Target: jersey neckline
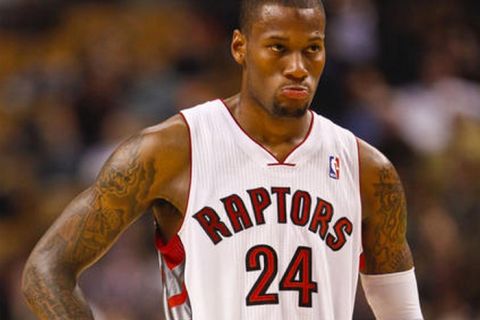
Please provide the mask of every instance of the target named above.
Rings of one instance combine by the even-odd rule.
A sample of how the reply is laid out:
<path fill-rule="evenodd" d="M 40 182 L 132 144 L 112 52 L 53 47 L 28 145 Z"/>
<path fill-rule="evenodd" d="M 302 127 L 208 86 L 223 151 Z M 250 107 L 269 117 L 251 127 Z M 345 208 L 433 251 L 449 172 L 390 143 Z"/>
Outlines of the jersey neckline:
<path fill-rule="evenodd" d="M 221 109 L 225 110 L 226 116 L 229 120 L 232 125 L 239 135 L 239 136 L 243 136 L 248 143 L 254 147 L 250 149 L 261 150 L 259 151 L 263 154 L 266 161 L 266 165 L 272 167 L 278 166 L 293 167 L 297 166 L 298 160 L 294 156 L 306 147 L 308 141 L 312 140 L 311 138 L 314 126 L 315 120 L 315 114 L 312 110 L 308 110 L 311 115 L 308 131 L 300 142 L 290 150 L 283 161 L 279 159 L 270 151 L 262 144 L 253 138 L 240 124 L 222 99 L 218 99 L 221 105 Z"/>

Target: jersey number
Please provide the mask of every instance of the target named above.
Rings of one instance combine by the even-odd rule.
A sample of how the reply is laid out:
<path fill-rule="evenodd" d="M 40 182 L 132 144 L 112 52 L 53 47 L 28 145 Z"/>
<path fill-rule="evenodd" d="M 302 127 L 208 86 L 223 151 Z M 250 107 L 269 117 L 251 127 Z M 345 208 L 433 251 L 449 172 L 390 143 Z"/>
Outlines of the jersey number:
<path fill-rule="evenodd" d="M 255 271 L 262 270 L 262 271 L 246 298 L 247 305 L 278 304 L 279 300 L 277 293 L 267 293 L 270 286 L 278 271 L 278 260 L 277 255 L 274 249 L 267 245 L 258 245 L 253 247 L 247 252 L 246 259 L 246 271 Z M 312 269 L 311 248 L 307 247 L 298 247 L 285 272 L 279 284 L 279 290 L 286 291 L 299 291 L 298 304 L 301 307 L 312 307 L 312 293 L 317 292 L 318 288 L 317 283 L 312 280 Z M 260 261 L 263 257 L 263 269 Z"/>

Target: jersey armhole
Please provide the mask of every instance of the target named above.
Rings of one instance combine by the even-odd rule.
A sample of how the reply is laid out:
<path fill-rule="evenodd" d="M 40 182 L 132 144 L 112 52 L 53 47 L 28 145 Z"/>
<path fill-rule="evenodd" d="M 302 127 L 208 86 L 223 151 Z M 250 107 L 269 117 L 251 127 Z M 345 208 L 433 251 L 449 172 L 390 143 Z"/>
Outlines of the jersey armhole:
<path fill-rule="evenodd" d="M 362 261 L 363 251 L 362 230 L 363 216 L 362 197 L 361 176 L 361 164 L 360 147 L 360 143 L 359 138 L 355 136 L 356 145 L 357 151 L 358 163 L 357 161 L 358 169 L 358 189 L 360 214 L 360 244 L 359 253 L 360 265 L 362 268 Z"/>
<path fill-rule="evenodd" d="M 179 114 L 186 125 L 188 130 L 189 140 L 189 161 L 190 165 L 189 170 L 189 184 L 186 203 L 185 210 L 182 223 L 177 233 L 179 237 L 183 231 L 184 230 L 188 220 L 189 220 L 189 211 L 191 199 L 192 186 L 193 172 L 193 151 L 192 140 L 193 138 L 191 128 L 189 123 L 182 110 Z"/>

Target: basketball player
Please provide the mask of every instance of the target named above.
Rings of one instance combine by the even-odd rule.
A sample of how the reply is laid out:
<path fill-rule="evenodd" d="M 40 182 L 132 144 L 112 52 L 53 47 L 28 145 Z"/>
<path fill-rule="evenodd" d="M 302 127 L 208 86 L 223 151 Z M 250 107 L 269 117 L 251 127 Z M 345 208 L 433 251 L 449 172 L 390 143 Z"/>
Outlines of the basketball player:
<path fill-rule="evenodd" d="M 92 314 L 77 285 L 77 277 L 108 250 L 123 231 L 143 213 L 152 210 L 157 226 L 157 245 L 164 282 L 165 318 L 178 320 L 295 319 L 339 320 L 352 318 L 356 288 L 360 267 L 363 286 L 372 309 L 378 319 L 422 319 L 411 253 L 406 240 L 406 205 L 401 183 L 393 166 L 380 152 L 309 109 L 325 63 L 325 14 L 320 0 L 243 0 L 240 29 L 234 32 L 231 45 L 232 57 L 243 67 L 240 93 L 228 99 L 211 101 L 184 111 L 161 124 L 145 130 L 122 144 L 105 164 L 94 185 L 75 198 L 33 250 L 24 271 L 23 286 L 26 299 L 36 314 L 44 319 L 92 319 Z"/>

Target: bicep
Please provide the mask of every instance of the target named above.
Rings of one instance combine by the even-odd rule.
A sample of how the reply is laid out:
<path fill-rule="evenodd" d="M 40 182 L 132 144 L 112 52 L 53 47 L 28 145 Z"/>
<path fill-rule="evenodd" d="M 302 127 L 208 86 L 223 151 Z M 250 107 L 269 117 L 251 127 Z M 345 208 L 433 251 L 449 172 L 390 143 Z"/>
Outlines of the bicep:
<path fill-rule="evenodd" d="M 361 175 L 363 219 L 362 228 L 362 236 L 363 252 L 365 259 L 365 268 L 364 273 L 373 274 L 390 273 L 408 270 L 413 266 L 412 256 L 406 239 L 407 221 L 407 213 L 405 195 L 401 181 L 393 165 L 382 155 L 371 147 L 364 146 L 363 150 Z"/>
<path fill-rule="evenodd" d="M 148 207 L 151 182 L 155 173 L 153 166 L 150 162 L 143 159 L 140 150 L 141 141 L 131 139 L 119 148 L 110 158 L 104 166 L 94 185 L 75 198 L 67 207 L 58 219 L 40 241 L 34 253 L 40 254 L 50 265 L 68 269 L 76 275 L 103 255 L 123 231 L 141 215 Z"/>

